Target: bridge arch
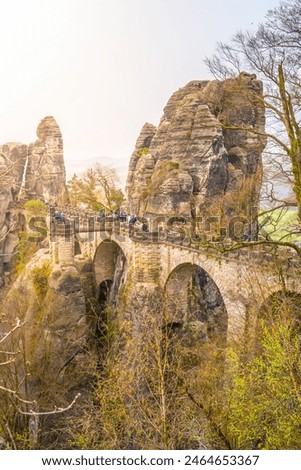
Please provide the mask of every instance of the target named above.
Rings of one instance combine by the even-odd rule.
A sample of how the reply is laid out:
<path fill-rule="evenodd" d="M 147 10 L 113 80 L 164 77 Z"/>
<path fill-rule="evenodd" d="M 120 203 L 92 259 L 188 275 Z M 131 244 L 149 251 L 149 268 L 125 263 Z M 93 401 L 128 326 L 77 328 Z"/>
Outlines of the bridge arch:
<path fill-rule="evenodd" d="M 124 274 L 126 266 L 126 257 L 122 249 L 118 243 L 109 238 L 102 241 L 98 246 L 95 253 L 93 263 L 96 288 L 97 309 L 98 313 L 97 321 L 95 325 L 95 336 L 100 337 L 105 336 L 107 331 L 106 326 L 105 326 L 108 320 L 107 313 L 107 306 L 116 307 L 117 301 L 118 290 L 124 279 Z"/>
<path fill-rule="evenodd" d="M 123 272 L 125 267 L 126 259 L 124 252 L 118 243 L 109 238 L 102 241 L 98 246 L 95 253 L 93 262 L 95 279 L 97 286 L 101 286 L 101 283 L 110 281 L 111 283 L 116 282 L 116 277 L 121 271 Z"/>
<path fill-rule="evenodd" d="M 225 340 L 227 335 L 227 328 L 228 318 L 225 303 L 221 293 L 217 285 L 207 271 L 197 264 L 189 262 L 185 262 L 176 266 L 170 273 L 164 287 L 165 316 L 168 324 L 173 325 L 178 328 L 182 325 L 187 324 L 193 325 L 193 329 L 198 332 L 198 336 L 204 340 L 209 340 L 218 337 Z"/>

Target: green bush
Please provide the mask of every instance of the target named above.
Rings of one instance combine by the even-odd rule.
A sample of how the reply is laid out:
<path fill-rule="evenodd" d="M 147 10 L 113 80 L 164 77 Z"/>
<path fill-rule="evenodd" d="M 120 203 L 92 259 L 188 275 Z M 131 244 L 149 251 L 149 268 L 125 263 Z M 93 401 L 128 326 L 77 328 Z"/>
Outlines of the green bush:
<path fill-rule="evenodd" d="M 38 243 L 30 242 L 28 240 L 28 234 L 24 231 L 19 231 L 18 235 L 19 237 L 19 241 L 17 247 L 16 261 L 15 268 L 15 274 L 17 275 L 21 274 L 32 257 L 37 251 L 39 247 Z"/>
<path fill-rule="evenodd" d="M 49 263 L 50 262 L 45 261 L 41 266 L 38 266 L 32 269 L 31 274 L 32 274 L 32 278 L 34 290 L 39 301 L 40 303 L 45 298 L 48 290 L 48 279 L 51 272 L 51 267 Z"/>
<path fill-rule="evenodd" d="M 143 147 L 140 151 L 136 152 L 135 156 L 138 158 L 142 156 L 142 155 L 146 155 L 149 151 L 149 148 L 147 147 Z"/>
<path fill-rule="evenodd" d="M 38 200 L 29 200 L 24 204 L 24 208 L 34 215 L 46 215 L 47 213 L 47 208 L 46 204 L 42 201 Z"/>

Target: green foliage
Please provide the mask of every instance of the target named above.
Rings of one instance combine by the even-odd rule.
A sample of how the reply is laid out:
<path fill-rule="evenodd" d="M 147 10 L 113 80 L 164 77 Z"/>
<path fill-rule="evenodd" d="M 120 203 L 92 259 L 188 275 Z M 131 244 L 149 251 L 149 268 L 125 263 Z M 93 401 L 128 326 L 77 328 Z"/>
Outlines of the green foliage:
<path fill-rule="evenodd" d="M 161 163 L 158 167 L 157 172 L 158 170 L 158 175 L 167 173 L 168 175 L 168 172 L 179 168 L 179 162 L 169 161 L 167 162 Z"/>
<path fill-rule="evenodd" d="M 27 264 L 38 249 L 38 244 L 33 242 L 28 242 L 28 234 L 23 231 L 19 231 L 19 241 L 17 247 L 16 263 L 14 272 L 17 275 L 21 274 L 25 268 Z"/>
<path fill-rule="evenodd" d="M 149 150 L 149 148 L 147 147 L 143 147 L 141 150 L 135 153 L 135 157 L 139 158 L 143 155 L 144 155 L 148 154 Z"/>
<path fill-rule="evenodd" d="M 269 212 L 259 217 L 259 224 L 262 225 L 261 233 L 266 236 L 270 237 L 273 241 L 287 241 L 287 242 L 296 240 L 301 241 L 300 230 L 298 226 L 298 214 L 296 210 L 286 209 L 276 209 Z"/>
<path fill-rule="evenodd" d="M 46 296 L 48 289 L 48 279 L 52 269 L 50 264 L 48 263 L 50 262 L 45 262 L 40 266 L 38 266 L 32 269 L 31 274 L 35 293 L 39 302 L 42 302 Z"/>
<path fill-rule="evenodd" d="M 229 367 L 226 374 L 226 399 L 223 417 L 227 433 L 232 444 L 232 448 L 239 449 L 248 449 L 253 448 L 273 450 L 282 449 L 299 449 L 301 440 L 301 399 L 300 395 L 301 371 L 300 348 L 299 340 L 296 330 L 292 327 L 292 323 L 283 318 L 268 327 L 265 322 L 261 320 L 260 349 L 260 354 L 245 363 L 239 357 L 234 350 L 229 358 Z"/>
<path fill-rule="evenodd" d="M 45 203 L 39 200 L 29 200 L 24 204 L 24 208 L 28 211 L 33 215 L 46 215 L 47 213 L 47 207 Z"/>
<path fill-rule="evenodd" d="M 91 449 L 90 445 L 90 441 L 88 437 L 84 434 L 80 432 L 76 432 L 72 439 L 71 437 L 68 442 L 70 448 L 73 449 L 89 450 Z"/>

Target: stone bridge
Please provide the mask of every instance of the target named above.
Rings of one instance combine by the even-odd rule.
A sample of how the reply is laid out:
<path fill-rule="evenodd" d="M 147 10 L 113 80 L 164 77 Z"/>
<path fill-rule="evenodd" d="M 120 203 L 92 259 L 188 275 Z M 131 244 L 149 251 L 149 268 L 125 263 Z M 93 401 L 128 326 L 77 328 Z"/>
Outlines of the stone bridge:
<path fill-rule="evenodd" d="M 99 287 L 108 282 L 113 283 L 119 270 L 119 282 L 128 288 L 130 301 L 135 303 L 138 297 L 143 310 L 143 298 L 156 297 L 162 296 L 165 310 L 171 323 L 191 321 L 191 311 L 196 311 L 203 307 L 207 312 L 206 322 L 212 323 L 212 328 L 226 328 L 230 337 L 244 332 L 247 317 L 252 315 L 252 310 L 265 302 L 273 293 L 281 291 L 301 294 L 301 289 L 296 272 L 298 268 L 298 260 L 292 250 L 263 246 L 250 245 L 236 251 L 220 252 L 218 246 L 202 247 L 197 242 L 167 231 L 145 232 L 139 227 L 118 220 L 102 219 L 94 211 L 80 211 L 68 208 L 63 208 L 66 223 L 51 223 L 50 244 L 53 261 L 63 264 L 75 264 L 81 260 L 92 260 L 96 285 Z M 196 277 L 199 292 L 192 301 L 191 295 Z"/>

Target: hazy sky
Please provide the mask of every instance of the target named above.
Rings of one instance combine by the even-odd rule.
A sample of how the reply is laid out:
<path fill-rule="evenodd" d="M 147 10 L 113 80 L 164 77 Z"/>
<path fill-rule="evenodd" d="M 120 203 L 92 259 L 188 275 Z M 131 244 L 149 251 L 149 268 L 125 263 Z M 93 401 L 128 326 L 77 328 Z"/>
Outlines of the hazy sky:
<path fill-rule="evenodd" d="M 211 78 L 203 62 L 204 57 L 211 54 L 217 41 L 228 40 L 237 29 L 253 28 L 263 19 L 267 10 L 278 5 L 279 0 L 5 0 L 0 0 L 0 70 L 1 75 L 0 98 L 0 142 L 16 141 L 28 143 L 36 140 L 35 131 L 40 120 L 47 115 L 53 115 L 59 124 L 63 135 L 67 175 L 81 171 L 95 161 L 114 164 L 125 177 L 130 156 L 141 128 L 146 121 L 158 124 L 164 105 L 173 92 L 193 79 Z"/>

